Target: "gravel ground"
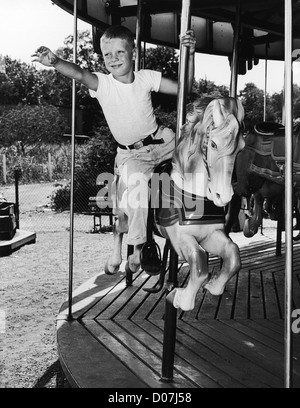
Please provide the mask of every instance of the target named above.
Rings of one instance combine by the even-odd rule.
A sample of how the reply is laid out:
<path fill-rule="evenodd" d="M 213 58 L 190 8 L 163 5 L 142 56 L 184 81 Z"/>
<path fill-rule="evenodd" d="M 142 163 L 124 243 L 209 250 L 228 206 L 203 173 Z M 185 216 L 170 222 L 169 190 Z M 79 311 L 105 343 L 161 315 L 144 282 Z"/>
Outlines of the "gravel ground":
<path fill-rule="evenodd" d="M 20 229 L 36 233 L 36 243 L 22 247 L 8 256 L 0 257 L 0 388 L 65 388 L 69 387 L 58 360 L 56 340 L 56 318 L 62 303 L 67 299 L 69 276 L 70 216 L 69 212 L 57 214 L 49 210 L 49 196 L 57 187 L 56 183 L 47 183 L 39 185 L 20 186 Z M 112 233 L 90 233 L 93 225 L 92 217 L 74 214 L 73 271 L 74 275 L 73 288 L 75 289 L 88 279 L 96 275 L 102 270 L 113 243 Z M 0 191 L 8 201 L 14 201 L 14 186 L 0 186 Z"/>

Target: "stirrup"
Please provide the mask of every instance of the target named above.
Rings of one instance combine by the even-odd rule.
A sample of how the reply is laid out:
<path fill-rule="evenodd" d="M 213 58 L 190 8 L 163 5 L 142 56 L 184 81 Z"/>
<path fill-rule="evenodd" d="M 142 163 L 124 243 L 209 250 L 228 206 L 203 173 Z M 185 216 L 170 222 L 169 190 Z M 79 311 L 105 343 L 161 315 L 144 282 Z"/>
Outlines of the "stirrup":
<path fill-rule="evenodd" d="M 146 242 L 143 246 L 141 250 L 140 257 L 141 268 L 145 270 L 146 273 L 152 276 L 157 275 L 161 272 L 162 264 L 160 246 L 159 248 L 158 244 L 153 240 Z"/>

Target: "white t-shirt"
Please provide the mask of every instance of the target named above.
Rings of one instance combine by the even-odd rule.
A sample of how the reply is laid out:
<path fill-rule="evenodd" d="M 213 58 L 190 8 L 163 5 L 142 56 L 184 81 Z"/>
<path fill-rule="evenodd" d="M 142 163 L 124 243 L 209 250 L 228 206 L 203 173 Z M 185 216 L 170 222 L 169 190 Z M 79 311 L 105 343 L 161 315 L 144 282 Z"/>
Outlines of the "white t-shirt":
<path fill-rule="evenodd" d="M 97 98 L 101 106 L 110 130 L 117 142 L 124 145 L 128 145 L 132 144 L 154 132 L 157 128 L 157 124 L 152 105 L 151 98 L 151 91 L 158 92 L 161 81 L 161 73 L 153 70 L 141 70 L 134 73 L 135 77 L 133 83 L 127 84 L 118 81 L 110 74 L 95 73 L 98 78 L 98 87 L 97 91 L 89 91 L 91 96 Z"/>

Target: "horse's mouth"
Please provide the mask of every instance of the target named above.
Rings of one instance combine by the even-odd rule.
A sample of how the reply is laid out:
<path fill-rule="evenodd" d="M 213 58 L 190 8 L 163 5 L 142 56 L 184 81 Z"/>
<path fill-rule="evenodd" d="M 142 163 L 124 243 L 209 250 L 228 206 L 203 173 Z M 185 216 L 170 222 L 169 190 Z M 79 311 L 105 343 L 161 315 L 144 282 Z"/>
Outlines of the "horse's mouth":
<path fill-rule="evenodd" d="M 212 201 L 213 201 L 216 206 L 219 207 L 225 207 L 228 203 L 231 200 L 224 200 L 220 194 L 218 193 L 213 193 L 209 187 L 208 186 L 207 193 L 207 198 Z"/>

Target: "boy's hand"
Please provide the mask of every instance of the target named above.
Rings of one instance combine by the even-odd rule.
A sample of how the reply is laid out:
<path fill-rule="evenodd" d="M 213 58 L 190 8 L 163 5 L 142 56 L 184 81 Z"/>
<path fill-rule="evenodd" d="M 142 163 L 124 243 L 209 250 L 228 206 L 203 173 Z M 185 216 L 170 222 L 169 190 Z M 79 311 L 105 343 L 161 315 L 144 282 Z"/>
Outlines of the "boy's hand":
<path fill-rule="evenodd" d="M 34 57 L 35 57 L 32 62 L 39 62 L 44 65 L 49 67 L 53 66 L 58 62 L 59 58 L 48 48 L 44 46 L 42 46 L 37 49 L 37 51 L 31 56 Z"/>
<path fill-rule="evenodd" d="M 195 35 L 193 30 L 187 30 L 185 35 L 181 37 L 181 44 L 184 46 L 189 47 L 190 56 L 191 54 L 192 56 L 195 52 L 196 46 L 196 40 Z"/>

